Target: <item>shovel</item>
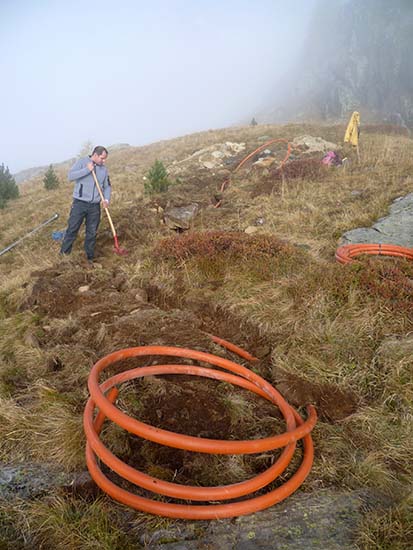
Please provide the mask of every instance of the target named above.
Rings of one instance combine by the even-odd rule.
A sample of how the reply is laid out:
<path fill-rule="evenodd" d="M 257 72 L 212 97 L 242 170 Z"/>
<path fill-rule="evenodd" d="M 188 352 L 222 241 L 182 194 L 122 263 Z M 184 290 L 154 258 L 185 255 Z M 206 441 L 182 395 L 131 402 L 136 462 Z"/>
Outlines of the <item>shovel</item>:
<path fill-rule="evenodd" d="M 124 249 L 119 247 L 118 239 L 117 236 L 116 231 L 114 226 L 109 212 L 108 207 L 104 207 L 105 212 L 108 218 L 108 219 L 114 239 L 114 252 L 119 255 L 127 255 L 128 251 Z M 92 170 L 92 174 L 97 188 L 103 204 L 105 200 L 102 190 L 98 181 L 94 170 Z"/>

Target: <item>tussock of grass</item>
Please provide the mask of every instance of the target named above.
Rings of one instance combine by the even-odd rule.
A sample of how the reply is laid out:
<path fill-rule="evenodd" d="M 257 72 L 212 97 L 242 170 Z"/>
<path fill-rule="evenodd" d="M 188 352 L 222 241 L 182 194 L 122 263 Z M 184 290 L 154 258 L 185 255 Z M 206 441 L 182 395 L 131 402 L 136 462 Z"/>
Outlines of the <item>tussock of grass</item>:
<path fill-rule="evenodd" d="M 93 550 L 97 548 L 108 550 L 119 548 L 127 550 L 139 548 L 134 540 L 126 534 L 121 522 L 120 509 L 116 509 L 105 499 L 99 499 L 92 502 L 53 496 L 46 499 L 27 503 L 20 500 L 7 506 L 0 504 L 0 517 L 3 521 L 0 533 L 3 539 L 4 544 L 13 543 L 13 548 L 27 548 L 28 543 L 31 547 L 47 549 L 76 550 L 80 548 Z"/>
<path fill-rule="evenodd" d="M 84 438 L 82 430 L 82 411 L 76 412 L 66 403 L 64 397 L 53 390 L 38 383 L 36 388 L 30 388 L 27 392 L 30 397 L 30 394 L 37 405 L 26 406 L 20 405 L 13 399 L 2 399 L 0 417 L 1 421 L 0 430 L 0 458 L 3 462 L 10 463 L 28 460 L 42 460 L 60 465 L 67 470 L 71 470 L 81 467 L 84 462 Z"/>
<path fill-rule="evenodd" d="M 378 350 L 374 367 L 380 371 L 380 380 L 377 385 L 380 389 L 380 397 L 383 401 L 383 405 L 391 412 L 396 413 L 402 417 L 409 418 L 413 418 L 412 404 L 413 400 L 413 338 L 409 336 L 406 338 L 392 338 L 383 341 Z"/>
<path fill-rule="evenodd" d="M 410 550 L 413 546 L 413 498 L 411 494 L 403 499 L 399 505 L 389 511 L 386 510 L 368 513 L 360 527 L 360 531 L 357 542 L 359 550 Z"/>

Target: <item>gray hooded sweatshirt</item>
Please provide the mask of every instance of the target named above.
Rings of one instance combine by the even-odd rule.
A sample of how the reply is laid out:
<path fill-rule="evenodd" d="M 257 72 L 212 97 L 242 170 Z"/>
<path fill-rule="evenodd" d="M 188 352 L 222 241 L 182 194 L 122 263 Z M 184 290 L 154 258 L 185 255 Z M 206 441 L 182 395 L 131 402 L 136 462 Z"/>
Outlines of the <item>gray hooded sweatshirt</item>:
<path fill-rule="evenodd" d="M 91 157 L 83 157 L 85 158 L 78 159 L 69 171 L 68 176 L 69 181 L 75 181 L 73 196 L 76 199 L 87 202 L 94 203 L 99 203 L 101 199 L 92 174 L 87 166 L 91 161 Z M 95 165 L 95 170 L 96 176 L 105 198 L 109 203 L 111 195 L 111 187 L 108 172 L 105 166 Z"/>

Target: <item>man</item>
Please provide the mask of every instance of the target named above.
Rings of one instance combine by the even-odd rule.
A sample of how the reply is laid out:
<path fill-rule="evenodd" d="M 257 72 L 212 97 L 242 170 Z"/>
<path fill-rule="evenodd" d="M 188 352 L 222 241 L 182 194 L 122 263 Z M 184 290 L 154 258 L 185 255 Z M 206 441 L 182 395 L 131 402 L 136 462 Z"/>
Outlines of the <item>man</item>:
<path fill-rule="evenodd" d="M 111 193 L 111 189 L 109 177 L 105 164 L 108 154 L 107 148 L 101 146 L 96 146 L 90 156 L 78 160 L 72 167 L 68 175 L 68 179 L 75 182 L 72 205 L 69 217 L 68 224 L 60 252 L 62 254 L 70 254 L 75 240 L 84 219 L 85 221 L 85 237 L 84 246 L 88 262 L 93 263 L 97 230 L 100 222 L 101 213 L 100 206 L 101 198 L 95 183 L 92 172 L 94 171 L 103 193 L 104 198 L 103 207 L 107 209 L 110 199 Z"/>

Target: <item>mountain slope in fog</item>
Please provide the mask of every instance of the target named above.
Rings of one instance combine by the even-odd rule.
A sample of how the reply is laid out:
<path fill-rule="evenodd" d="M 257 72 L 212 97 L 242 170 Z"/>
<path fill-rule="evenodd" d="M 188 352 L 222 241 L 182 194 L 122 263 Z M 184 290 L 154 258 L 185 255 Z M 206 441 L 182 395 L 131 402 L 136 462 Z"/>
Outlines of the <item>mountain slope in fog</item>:
<path fill-rule="evenodd" d="M 270 105 L 263 109 L 260 117 L 261 121 L 277 121 L 314 118 L 324 120 L 340 119 L 353 110 L 363 111 L 364 119 L 387 121 L 403 125 L 413 126 L 413 2 L 407 0 L 349 0 L 336 3 L 321 0 L 314 15 L 302 56 L 290 79 L 281 84 Z"/>

